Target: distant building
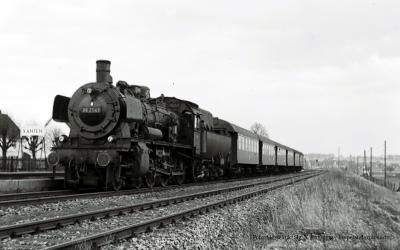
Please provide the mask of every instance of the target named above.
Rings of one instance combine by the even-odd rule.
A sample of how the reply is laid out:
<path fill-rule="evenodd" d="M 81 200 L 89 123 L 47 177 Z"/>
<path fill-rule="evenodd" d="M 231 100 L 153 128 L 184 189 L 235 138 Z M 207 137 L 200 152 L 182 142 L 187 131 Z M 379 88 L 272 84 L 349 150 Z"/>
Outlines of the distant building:
<path fill-rule="evenodd" d="M 19 137 L 20 131 L 20 129 L 16 124 L 7 114 L 3 114 L 0 109 L 0 136 L 6 135 L 7 139 L 10 136 Z M 14 154 L 13 147 L 10 147 L 7 151 L 7 156 L 14 156 Z M 0 150 L 0 156 L 2 156 L 2 150 Z M 18 152 L 18 151 L 19 150 L 15 151 Z"/>

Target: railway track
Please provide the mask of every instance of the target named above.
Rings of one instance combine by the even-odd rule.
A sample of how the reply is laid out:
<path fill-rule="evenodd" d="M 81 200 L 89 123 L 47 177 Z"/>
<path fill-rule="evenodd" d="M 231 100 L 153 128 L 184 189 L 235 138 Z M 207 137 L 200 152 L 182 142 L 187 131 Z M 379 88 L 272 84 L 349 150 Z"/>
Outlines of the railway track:
<path fill-rule="evenodd" d="M 84 199 L 104 197 L 127 195 L 138 194 L 150 192 L 156 192 L 197 185 L 207 185 L 221 182 L 221 180 L 217 181 L 212 181 L 196 183 L 191 183 L 180 185 L 171 185 L 166 187 L 144 188 L 131 190 L 111 191 L 107 191 L 99 192 L 92 189 L 86 189 L 81 191 L 65 190 L 46 191 L 36 192 L 19 193 L 5 194 L 0 195 L 0 207 L 6 207 L 20 205 L 28 205 L 36 204 L 69 200 L 76 199 Z M 257 176 L 253 177 L 239 179 L 231 178 L 232 179 L 223 180 L 224 183 L 228 182 L 232 182 L 241 180 L 245 181 L 245 180 L 261 178 Z M 310 170 L 306 170 L 300 173 L 306 173 L 310 172 Z"/>
<path fill-rule="evenodd" d="M 300 181 L 313 177 L 323 172 L 317 172 L 293 174 L 289 176 L 279 177 L 262 182 L 206 191 L 200 192 L 194 194 L 178 196 L 169 198 L 122 207 L 112 208 L 60 217 L 41 221 L 3 227 L 0 227 L 0 238 L 21 236 L 19 235 L 41 232 L 52 229 L 54 229 L 85 220 L 94 220 L 98 218 L 107 218 L 117 215 L 122 215 L 150 209 L 156 209 L 174 204 L 188 202 L 206 197 L 210 197 L 240 190 L 244 193 L 215 202 L 210 203 L 199 207 L 196 207 L 179 212 L 142 221 L 138 223 L 98 234 L 85 237 L 49 247 L 48 249 L 69 249 L 84 243 L 88 244 L 92 247 L 107 244 L 114 240 L 129 237 L 138 233 L 144 232 L 152 227 L 163 225 L 174 221 L 178 219 L 188 217 L 236 202 Z M 261 186 L 272 183 L 273 185 L 265 188 Z M 255 190 L 245 191 L 250 188 L 255 188 Z"/>
<path fill-rule="evenodd" d="M 7 202 L 15 201 L 17 205 L 18 201 L 18 200 L 22 200 L 38 198 L 49 197 L 54 196 L 71 195 L 79 193 L 77 191 L 69 190 L 54 190 L 52 191 L 47 191 L 33 192 L 19 193 L 15 193 L 1 194 L 0 197 L 0 206 L 5 205 L 7 205 Z M 3 204 L 1 203 L 4 202 Z"/>

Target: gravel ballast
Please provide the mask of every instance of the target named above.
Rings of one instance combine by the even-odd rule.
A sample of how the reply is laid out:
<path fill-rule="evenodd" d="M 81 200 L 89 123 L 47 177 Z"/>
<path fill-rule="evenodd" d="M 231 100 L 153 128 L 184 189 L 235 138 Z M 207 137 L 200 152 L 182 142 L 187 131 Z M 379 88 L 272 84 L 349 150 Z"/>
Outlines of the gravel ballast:
<path fill-rule="evenodd" d="M 105 219 L 101 219 L 94 221 L 85 221 L 78 225 L 71 225 L 57 230 L 53 230 L 34 235 L 25 235 L 21 238 L 3 240 L 1 246 L 4 249 L 30 249 L 52 245 L 56 243 L 61 243 L 67 240 L 71 240 L 83 237 L 84 236 L 102 232 L 106 230 L 133 224 L 149 219 L 152 219 L 160 215 L 166 215 L 180 211 L 204 205 L 209 203 L 214 202 L 238 195 L 268 187 L 273 185 L 277 185 L 279 183 L 261 185 L 256 187 L 248 188 L 241 190 L 208 197 L 185 202 L 145 211 L 113 217 Z M 289 182 L 287 180 L 278 183 Z"/>
<path fill-rule="evenodd" d="M 196 185 L 188 187 L 180 187 L 168 190 L 157 192 L 149 192 L 138 194 L 125 195 L 108 197 L 103 197 L 84 199 L 67 200 L 63 201 L 40 204 L 26 205 L 0 208 L 0 226 L 10 225 L 38 221 L 51 218 L 56 218 L 61 216 L 102 209 L 135 204 L 156 200 L 158 199 L 200 192 L 217 188 L 232 187 L 245 184 L 255 183 L 268 180 L 268 178 L 277 178 L 280 176 L 272 176 L 270 177 L 257 178 L 255 179 L 221 183 L 216 183 L 208 185 Z"/>

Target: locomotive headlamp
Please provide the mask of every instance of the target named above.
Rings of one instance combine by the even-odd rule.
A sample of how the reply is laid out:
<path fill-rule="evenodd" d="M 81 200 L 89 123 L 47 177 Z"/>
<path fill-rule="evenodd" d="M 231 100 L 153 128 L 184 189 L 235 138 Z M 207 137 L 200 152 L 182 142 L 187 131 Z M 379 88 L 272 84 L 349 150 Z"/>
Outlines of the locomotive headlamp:
<path fill-rule="evenodd" d="M 92 94 L 93 93 L 93 89 L 91 88 L 87 88 L 86 92 L 88 93 L 86 94 Z"/>
<path fill-rule="evenodd" d="M 110 135 L 111 136 L 108 136 L 107 140 L 110 144 L 111 143 L 115 141 L 115 136 Z"/>
<path fill-rule="evenodd" d="M 61 135 L 59 138 L 59 142 L 61 142 L 62 143 L 67 141 L 68 137 L 65 135 Z"/>

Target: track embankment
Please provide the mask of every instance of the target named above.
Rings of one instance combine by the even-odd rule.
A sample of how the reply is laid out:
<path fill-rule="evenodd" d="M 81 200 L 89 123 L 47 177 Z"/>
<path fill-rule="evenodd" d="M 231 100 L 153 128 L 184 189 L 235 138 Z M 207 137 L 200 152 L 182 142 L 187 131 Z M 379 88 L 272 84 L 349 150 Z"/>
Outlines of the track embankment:
<path fill-rule="evenodd" d="M 189 220 L 144 234 L 116 244 L 107 246 L 102 249 L 251 249 L 400 249 L 400 194 L 392 192 L 352 174 L 336 170 L 332 170 L 327 174 L 290 186 L 275 190 L 234 205 L 199 216 L 196 220 Z"/>

